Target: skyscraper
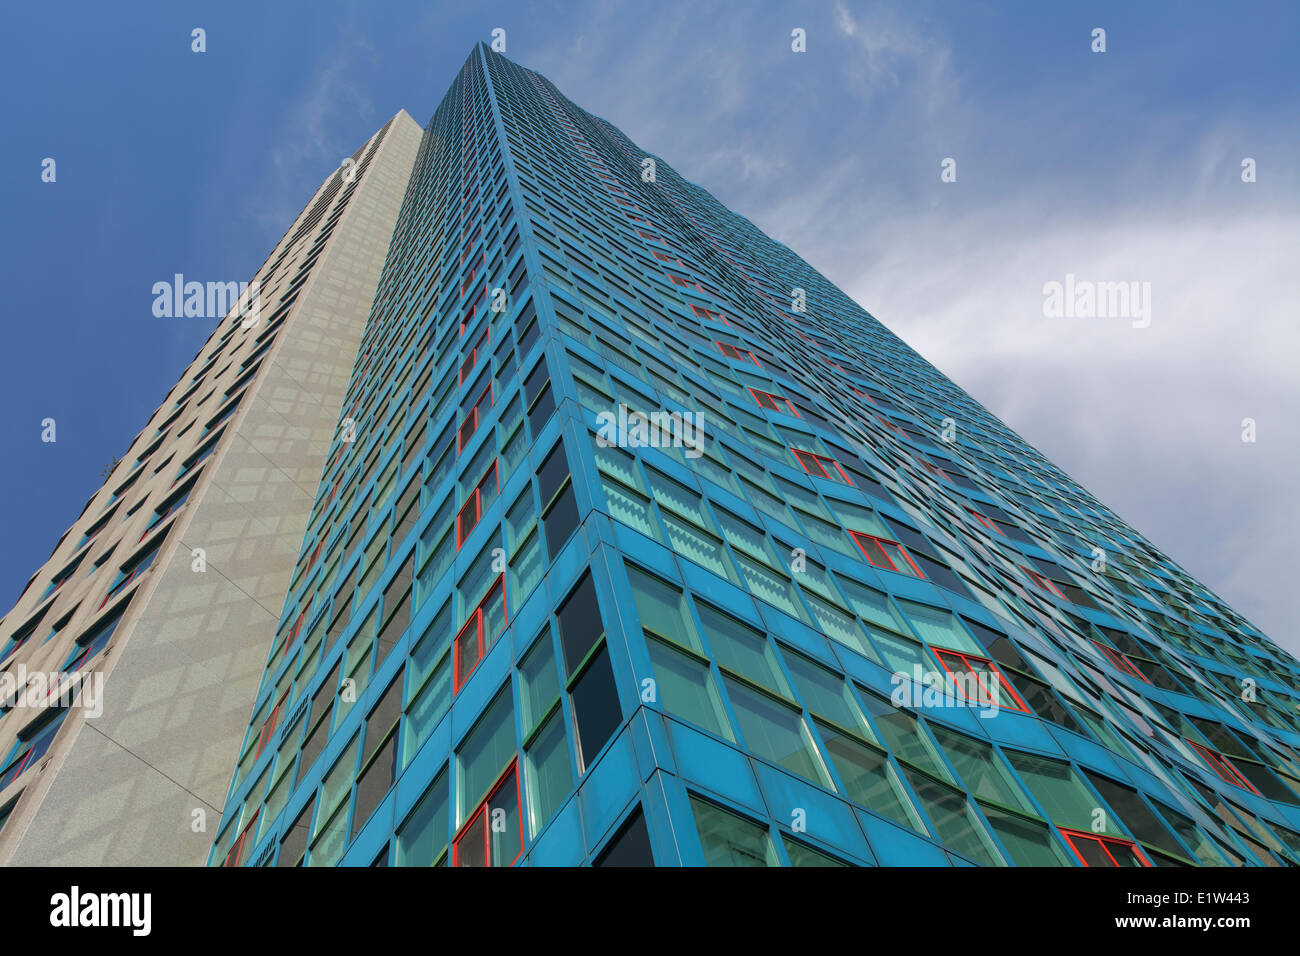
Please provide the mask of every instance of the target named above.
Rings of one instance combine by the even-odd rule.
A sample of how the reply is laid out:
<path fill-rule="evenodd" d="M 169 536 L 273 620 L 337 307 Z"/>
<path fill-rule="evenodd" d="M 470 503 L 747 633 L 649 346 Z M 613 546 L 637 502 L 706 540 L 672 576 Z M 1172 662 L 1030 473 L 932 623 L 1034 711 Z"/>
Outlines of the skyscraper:
<path fill-rule="evenodd" d="M 480 45 L 470 55 L 424 132 L 365 322 L 336 359 L 352 363 L 345 393 L 315 410 L 334 419 L 308 485 L 315 489 L 291 578 L 261 592 L 282 605 L 273 637 L 248 638 L 265 656 L 260 686 L 228 704 L 249 714 L 208 860 L 214 865 L 312 865 L 1276 865 L 1300 863 L 1300 665 L 792 253 L 539 77 Z M 13 837 L 0 830 L 29 859 L 57 837 L 33 824 Z M 147 597 L 165 635 L 184 589 L 168 605 Z M 227 636 L 217 627 L 193 639 L 208 652 Z M 167 672 L 142 655 L 139 682 Z M 93 820 L 110 839 L 120 824 L 107 812 Z M 0 788 L 0 816 L 25 773 Z M 154 705 L 167 707 L 169 685 L 159 680 Z"/>
<path fill-rule="evenodd" d="M 223 298 L 232 308 L 32 579 L 0 626 L 0 863 L 74 865 L 203 864 L 229 777 L 314 497 L 316 486 L 419 142 L 420 126 L 401 111 L 323 183 L 236 301 L 235 289 Z M 157 322 L 184 322 L 188 299 L 205 308 L 211 287 L 167 275 Z"/>

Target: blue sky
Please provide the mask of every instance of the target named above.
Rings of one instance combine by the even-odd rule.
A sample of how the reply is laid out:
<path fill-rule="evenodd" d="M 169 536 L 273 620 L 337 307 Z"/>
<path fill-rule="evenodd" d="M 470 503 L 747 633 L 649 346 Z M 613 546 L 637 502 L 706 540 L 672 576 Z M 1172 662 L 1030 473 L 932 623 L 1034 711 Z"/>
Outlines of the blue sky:
<path fill-rule="evenodd" d="M 124 451 L 210 332 L 209 320 L 154 318 L 151 285 L 178 272 L 203 281 L 249 279 L 320 181 L 400 107 L 424 124 L 475 42 L 504 27 L 509 57 L 548 76 L 574 101 L 609 120 L 809 261 L 1204 582 L 1286 646 L 1300 649 L 1292 606 L 1300 436 L 1294 272 L 1300 249 L 1300 77 L 1293 49 L 1300 13 L 1291 3 L 594 3 L 57 3 L 13 6 L 0 42 L 0 79 L 6 92 L 5 148 L 0 153 L 4 305 L 0 376 L 4 446 L 0 605 L 8 606 L 100 483 L 102 467 Z M 1043 317 L 1042 286 L 1069 273 L 1088 280 L 1151 282 L 1151 324 Z M 58 442 L 40 442 L 40 421 L 56 418 Z M 207 53 L 190 52 L 192 28 L 207 30 Z M 807 53 L 790 52 L 792 28 L 807 30 Z M 42 158 L 57 160 L 57 183 L 40 182 Z M 1242 158 L 1256 159 L 1258 182 L 1241 183 Z M 944 157 L 957 160 L 957 182 L 939 182 Z M 1090 52 L 1092 28 L 1106 29 L 1107 52 Z M 1257 420 L 1258 441 L 1239 440 L 1244 417 Z"/>

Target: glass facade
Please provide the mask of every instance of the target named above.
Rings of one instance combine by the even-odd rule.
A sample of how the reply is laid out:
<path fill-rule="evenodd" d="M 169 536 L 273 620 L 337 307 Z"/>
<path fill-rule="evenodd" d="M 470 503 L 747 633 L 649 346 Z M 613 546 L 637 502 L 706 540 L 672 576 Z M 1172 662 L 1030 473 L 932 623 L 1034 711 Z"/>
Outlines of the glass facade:
<path fill-rule="evenodd" d="M 1300 864 L 1300 665 L 796 256 L 534 74 L 481 46 L 472 53 L 426 128 L 210 859 L 213 865 L 852 865 L 1271 866 Z"/>

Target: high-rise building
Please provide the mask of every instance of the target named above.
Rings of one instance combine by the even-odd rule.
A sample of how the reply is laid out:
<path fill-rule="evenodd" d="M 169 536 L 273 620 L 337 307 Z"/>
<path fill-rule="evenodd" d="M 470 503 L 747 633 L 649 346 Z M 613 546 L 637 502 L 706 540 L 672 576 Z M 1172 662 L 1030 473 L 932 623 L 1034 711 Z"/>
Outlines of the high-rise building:
<path fill-rule="evenodd" d="M 238 283 L 194 283 L 181 276 L 165 276 L 160 322 L 191 322 L 214 301 L 231 309 L 0 624 L 0 863 L 59 865 L 202 864 L 206 859 L 250 708 L 278 619 L 360 339 L 422 133 L 412 117 L 401 111 L 324 182 L 240 295 Z"/>
<path fill-rule="evenodd" d="M 1300 665 L 791 252 L 536 75 L 480 45 L 469 56 L 423 134 L 366 321 L 338 358 L 352 364 L 345 392 L 315 411 L 334 417 L 316 463 L 299 458 L 299 485 L 315 488 L 291 576 L 259 591 L 281 606 L 273 637 L 238 638 L 265 662 L 259 688 L 229 686 L 223 704 L 248 716 L 208 859 L 214 865 L 1259 865 L 1300 864 Z M 49 795 L 15 838 L 0 830 L 28 861 L 62 837 L 39 826 Z M 142 654 L 137 682 L 156 681 L 153 706 L 167 708 L 178 684 Z M 110 841 L 123 824 L 89 804 L 86 827 Z M 188 597 L 179 580 L 173 601 L 144 607 L 165 628 Z M 193 638 L 211 656 L 232 636 L 215 624 Z M 207 538 L 181 530 L 184 567 Z M 0 813 L 25 776 L 4 773 Z"/>

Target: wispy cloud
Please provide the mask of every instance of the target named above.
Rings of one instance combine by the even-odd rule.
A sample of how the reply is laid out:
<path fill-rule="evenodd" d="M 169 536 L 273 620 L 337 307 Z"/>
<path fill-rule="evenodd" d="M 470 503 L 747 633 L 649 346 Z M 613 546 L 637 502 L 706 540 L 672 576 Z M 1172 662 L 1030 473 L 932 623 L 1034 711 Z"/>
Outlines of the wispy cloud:
<path fill-rule="evenodd" d="M 360 142 L 351 142 L 348 137 L 355 137 L 356 117 L 373 115 L 375 106 L 356 76 L 367 63 L 375 60 L 375 48 L 366 40 L 342 29 L 333 48 L 319 58 L 320 70 L 311 74 L 302 94 L 287 107 L 275 128 L 275 139 L 268 151 L 270 167 L 264 191 L 267 201 L 258 205 L 258 221 L 281 229 L 297 215 L 304 201 L 303 188 L 314 188 L 332 168 L 353 152 Z"/>
<path fill-rule="evenodd" d="M 837 0 L 833 10 L 833 21 L 836 32 L 850 41 L 860 55 L 844 60 L 843 71 L 859 96 L 869 99 L 881 94 L 896 95 L 900 88 L 906 87 L 909 102 L 920 104 L 928 110 L 938 109 L 951 98 L 955 81 L 950 69 L 950 49 L 937 33 L 926 33 L 903 21 L 890 8 L 878 6 L 853 14 L 844 3 Z"/>

